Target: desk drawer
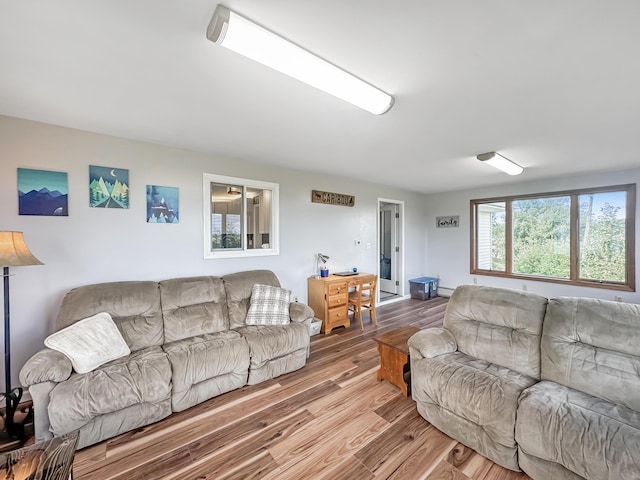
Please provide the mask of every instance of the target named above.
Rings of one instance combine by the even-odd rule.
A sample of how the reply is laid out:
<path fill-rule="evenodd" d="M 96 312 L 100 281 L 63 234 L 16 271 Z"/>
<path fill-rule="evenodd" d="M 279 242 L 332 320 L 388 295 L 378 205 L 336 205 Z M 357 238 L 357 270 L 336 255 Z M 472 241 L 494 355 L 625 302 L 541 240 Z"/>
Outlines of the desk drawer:
<path fill-rule="evenodd" d="M 329 296 L 337 295 L 342 293 L 346 294 L 347 292 L 347 282 L 342 282 L 340 283 L 335 283 L 329 284 L 328 288 L 328 292 Z"/>
<path fill-rule="evenodd" d="M 346 293 L 334 295 L 327 297 L 327 305 L 329 309 L 330 309 L 337 306 L 345 305 L 347 302 L 347 293 L 345 292 Z"/>
<path fill-rule="evenodd" d="M 335 324 L 343 324 L 348 317 L 348 310 L 343 307 L 339 307 L 335 308 L 330 308 L 328 311 L 328 325 L 332 326 Z"/>

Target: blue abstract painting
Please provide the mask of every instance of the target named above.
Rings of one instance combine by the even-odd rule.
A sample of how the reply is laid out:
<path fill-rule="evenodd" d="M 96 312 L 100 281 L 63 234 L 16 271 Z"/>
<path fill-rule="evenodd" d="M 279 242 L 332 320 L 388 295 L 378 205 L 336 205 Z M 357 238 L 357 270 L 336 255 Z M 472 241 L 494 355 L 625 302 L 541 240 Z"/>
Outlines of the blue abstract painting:
<path fill-rule="evenodd" d="M 60 172 L 41 170 L 17 168 L 17 175 L 19 204 L 19 215 L 58 216 L 68 216 L 68 176 L 66 172 Z"/>
<path fill-rule="evenodd" d="M 116 168 L 96 166 L 89 166 L 89 196 L 90 206 L 94 208 L 114 208 L 129 209 L 129 170 Z"/>
<path fill-rule="evenodd" d="M 175 187 L 158 186 L 152 185 L 147 185 L 146 189 L 147 205 L 147 223 L 179 223 L 179 189 Z"/>

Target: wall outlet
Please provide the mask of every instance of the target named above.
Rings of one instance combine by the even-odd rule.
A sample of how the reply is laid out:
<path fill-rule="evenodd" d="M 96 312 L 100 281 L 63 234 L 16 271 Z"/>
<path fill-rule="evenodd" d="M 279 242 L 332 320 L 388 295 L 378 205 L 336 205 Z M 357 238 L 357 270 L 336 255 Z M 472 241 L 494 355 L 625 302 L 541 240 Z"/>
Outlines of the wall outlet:
<path fill-rule="evenodd" d="M 371 249 L 372 245 L 371 242 L 367 242 L 365 246 L 367 250 L 368 249 Z"/>
<path fill-rule="evenodd" d="M 362 241 L 357 239 L 355 240 L 354 241 L 354 245 L 356 246 L 360 246 L 362 245 Z"/>
<path fill-rule="evenodd" d="M 615 301 L 618 302 L 622 302 L 622 297 L 620 296 L 615 296 Z"/>
<path fill-rule="evenodd" d="M 473 284 L 476 285 L 478 284 L 477 278 L 474 277 L 473 280 Z"/>
<path fill-rule="evenodd" d="M 298 303 L 298 297 L 296 297 L 298 296 L 294 297 L 294 302 L 297 303 Z"/>
<path fill-rule="evenodd" d="M 522 287 L 522 291 L 526 292 L 528 289 L 527 285 L 525 284 L 523 284 Z"/>

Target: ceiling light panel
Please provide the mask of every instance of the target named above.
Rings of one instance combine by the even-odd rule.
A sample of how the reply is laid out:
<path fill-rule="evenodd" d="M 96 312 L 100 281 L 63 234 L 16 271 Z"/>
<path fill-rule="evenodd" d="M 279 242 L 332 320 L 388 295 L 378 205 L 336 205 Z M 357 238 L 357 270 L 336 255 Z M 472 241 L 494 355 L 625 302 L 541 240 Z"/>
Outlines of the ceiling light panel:
<path fill-rule="evenodd" d="M 490 152 L 486 153 L 477 155 L 477 159 L 485 163 L 510 175 L 518 175 L 522 173 L 524 169 L 510 160 L 496 152 Z"/>
<path fill-rule="evenodd" d="M 218 4 L 207 30 L 207 38 L 217 44 L 323 91 L 375 114 L 382 114 L 388 111 L 395 101 L 390 95 L 316 56 Z"/>

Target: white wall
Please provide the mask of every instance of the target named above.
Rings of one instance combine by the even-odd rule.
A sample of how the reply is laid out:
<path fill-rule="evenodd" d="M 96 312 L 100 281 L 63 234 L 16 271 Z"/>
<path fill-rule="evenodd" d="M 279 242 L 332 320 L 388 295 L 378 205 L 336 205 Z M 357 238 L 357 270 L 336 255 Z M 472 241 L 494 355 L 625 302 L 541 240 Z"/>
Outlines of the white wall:
<path fill-rule="evenodd" d="M 363 272 L 377 272 L 377 198 L 382 197 L 405 202 L 406 229 L 405 248 L 405 279 L 424 275 L 426 266 L 424 195 L 345 179 L 338 176 L 320 175 L 225 158 L 7 117 L 0 116 L 0 230 L 23 231 L 28 247 L 46 265 L 11 268 L 11 336 L 13 381 L 17 383 L 19 370 L 26 360 L 42 346 L 43 339 L 53 331 L 55 317 L 64 293 L 73 287 L 93 283 L 124 280 L 154 280 L 193 275 L 218 275 L 250 269 L 271 268 L 301 302 L 307 299 L 306 278 L 314 272 L 316 252 L 330 255 L 328 266 L 333 272 L 357 266 Z M 202 177 L 205 172 L 280 183 L 280 256 L 239 259 L 204 260 L 202 241 Z M 69 172 L 69 217 L 18 216 L 17 167 Z M 88 184 L 89 165 L 128 168 L 131 191 L 129 210 L 89 208 Z M 180 223 L 176 225 L 146 224 L 146 184 L 180 187 Z M 311 203 L 311 189 L 356 195 L 356 206 L 352 208 Z M 356 239 L 362 240 L 362 247 L 353 246 Z"/>
<path fill-rule="evenodd" d="M 551 192 L 564 190 L 634 183 L 640 182 L 640 168 L 627 171 L 611 172 L 588 175 L 578 175 L 568 178 L 559 178 L 527 183 L 520 183 L 498 187 L 436 194 L 427 196 L 426 212 L 428 229 L 428 246 L 427 263 L 429 272 L 434 276 L 439 274 L 441 278 L 440 285 L 451 289 L 462 284 L 472 284 L 475 276 L 478 284 L 511 288 L 520 290 L 525 283 L 528 290 L 548 297 L 567 296 L 582 296 L 612 300 L 619 295 L 624 302 L 640 303 L 640 294 L 636 292 L 562 285 L 555 283 L 521 280 L 470 274 L 470 200 L 519 194 Z M 448 215 L 460 215 L 460 228 L 435 228 L 435 217 Z M 640 239 L 640 221 L 638 217 L 640 208 L 636 205 L 636 239 Z M 635 258 L 640 259 L 640 242 L 636 241 Z M 636 284 L 640 285 L 637 277 L 639 268 L 636 268 Z"/>

